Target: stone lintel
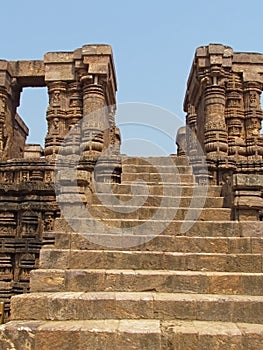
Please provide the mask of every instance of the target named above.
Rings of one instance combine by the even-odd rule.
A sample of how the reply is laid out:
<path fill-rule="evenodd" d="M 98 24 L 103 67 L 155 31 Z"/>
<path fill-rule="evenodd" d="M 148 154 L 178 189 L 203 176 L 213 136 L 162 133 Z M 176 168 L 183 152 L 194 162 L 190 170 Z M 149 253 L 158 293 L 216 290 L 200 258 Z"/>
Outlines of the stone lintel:
<path fill-rule="evenodd" d="M 21 88 L 29 86 L 36 87 L 40 87 L 45 86 L 44 75 L 45 77 L 44 66 L 43 61 L 37 60 L 10 61 L 0 60 L 0 86 L 4 86 L 10 94 L 11 92 L 11 83 L 14 84 L 14 78 L 16 83 Z"/>
<path fill-rule="evenodd" d="M 39 76 L 44 76 L 44 66 L 43 61 L 39 60 L 22 60 L 20 61 L 10 61 L 10 66 L 12 70 L 12 75 L 15 77 L 20 78 L 18 77 L 34 76 L 38 77 Z"/>
<path fill-rule="evenodd" d="M 9 62 L 10 66 L 10 70 L 12 77 L 17 79 L 17 84 L 21 86 L 22 88 L 25 87 L 43 87 L 46 85 L 44 80 L 45 74 L 45 68 L 42 60 L 22 60 L 20 61 L 11 61 Z"/>

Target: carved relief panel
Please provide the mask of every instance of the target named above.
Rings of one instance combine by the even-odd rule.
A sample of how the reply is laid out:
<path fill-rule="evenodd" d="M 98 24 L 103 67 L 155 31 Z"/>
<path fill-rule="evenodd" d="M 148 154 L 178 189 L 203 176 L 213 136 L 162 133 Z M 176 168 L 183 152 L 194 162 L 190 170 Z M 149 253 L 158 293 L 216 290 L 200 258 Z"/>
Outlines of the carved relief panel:
<path fill-rule="evenodd" d="M 39 225 L 39 220 L 38 213 L 30 211 L 26 211 L 22 213 L 21 224 L 21 237 L 35 237 L 38 235 Z"/>

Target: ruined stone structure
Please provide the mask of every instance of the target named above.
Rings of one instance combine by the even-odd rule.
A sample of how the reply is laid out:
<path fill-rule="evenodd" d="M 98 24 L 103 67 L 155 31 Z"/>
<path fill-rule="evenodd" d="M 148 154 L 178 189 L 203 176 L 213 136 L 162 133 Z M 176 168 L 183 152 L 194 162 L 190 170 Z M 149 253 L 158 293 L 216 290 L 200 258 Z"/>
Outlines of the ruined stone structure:
<path fill-rule="evenodd" d="M 189 79 L 185 98 L 186 128 L 179 129 L 177 137 L 178 153 L 167 157 L 134 158 L 120 155 L 120 133 L 114 122 L 116 82 L 111 47 L 104 45 L 88 45 L 69 53 L 47 53 L 42 61 L 0 62 L 0 145 L 1 149 L 0 176 L 1 201 L 0 210 L 0 301 L 5 302 L 5 324 L 0 327 L 0 349 L 7 350 L 135 349 L 164 350 L 216 350 L 262 350 L 263 336 L 263 270 L 262 266 L 263 240 L 262 212 L 263 208 L 263 138 L 260 131 L 262 115 L 260 100 L 263 83 L 263 54 L 234 53 L 230 47 L 212 44 L 197 49 Z M 26 145 L 27 128 L 16 112 L 21 90 L 26 86 L 47 86 L 50 98 L 47 113 L 48 130 L 44 150 L 38 145 Z M 9 318 L 9 297 L 16 294 L 11 300 L 11 314 Z M 142 183 L 132 184 L 142 178 Z"/>
<path fill-rule="evenodd" d="M 59 147 L 71 128 L 79 122 L 83 115 L 90 115 L 90 118 L 73 130 L 74 134 L 67 146 L 66 151 L 70 154 L 79 152 L 81 147 L 82 155 L 80 165 L 83 185 L 88 187 L 90 180 L 90 175 L 100 154 L 98 168 L 107 166 L 107 160 L 115 165 L 115 174 L 107 174 L 114 177 L 113 181 L 119 181 L 120 173 L 118 166 L 119 142 L 119 132 L 115 125 L 114 114 L 116 83 L 113 60 L 110 47 L 106 45 L 93 46 L 89 45 L 71 52 L 59 53 L 47 53 L 42 61 L 0 61 L 0 194 L 1 198 L 0 211 L 0 299 L 5 301 L 6 317 L 9 313 L 9 302 L 11 295 L 27 292 L 29 287 L 29 271 L 38 267 L 39 251 L 43 244 L 51 240 L 45 237 L 45 232 L 53 231 L 54 219 L 59 216 L 59 208 L 56 202 L 54 187 L 54 166 Z M 28 86 L 35 87 L 42 87 L 47 86 L 49 97 L 49 104 L 46 115 L 48 127 L 44 150 L 38 145 L 25 144 L 29 130 L 16 111 L 19 104 L 20 96 L 23 88 Z M 107 106 L 111 106 L 98 116 L 93 112 Z M 104 172 L 101 176 L 103 182 L 108 175 Z M 102 158 L 104 153 L 107 159 Z"/>
<path fill-rule="evenodd" d="M 196 163 L 197 175 L 200 160 L 194 158 L 197 151 L 195 139 L 199 141 L 204 150 L 209 168 L 209 182 L 216 184 L 225 184 L 225 187 L 230 187 L 230 198 L 234 188 L 234 202 L 231 204 L 231 197 L 227 202 L 228 206 L 233 205 L 233 218 L 239 220 L 259 220 L 263 216 L 261 211 L 262 205 L 263 142 L 261 131 L 262 111 L 260 101 L 263 85 L 263 55 L 254 53 L 234 53 L 231 47 L 213 44 L 206 47 L 201 47 L 197 49 L 188 81 L 184 105 L 189 134 L 187 138 L 188 142 L 187 154 L 191 157 L 194 168 Z"/>

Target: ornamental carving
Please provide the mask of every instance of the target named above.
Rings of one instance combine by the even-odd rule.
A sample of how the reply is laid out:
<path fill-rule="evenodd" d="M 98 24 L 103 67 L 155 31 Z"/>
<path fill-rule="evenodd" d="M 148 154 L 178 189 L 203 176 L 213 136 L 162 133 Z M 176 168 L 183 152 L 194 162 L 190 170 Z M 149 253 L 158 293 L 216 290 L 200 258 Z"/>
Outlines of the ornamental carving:
<path fill-rule="evenodd" d="M 112 147 L 112 153 L 102 158 L 101 167 L 104 175 L 98 177 L 98 181 L 120 182 L 121 165 L 120 152 L 120 135 L 115 123 L 114 115 L 96 113 L 98 109 L 116 105 L 116 92 L 117 88 L 111 47 L 106 45 L 86 45 L 71 52 L 47 53 L 42 60 L 28 61 L 8 61 L 1 66 L 1 74 L 9 79 L 0 79 L 0 244 L 0 301 L 4 301 L 6 306 L 6 316 L 8 316 L 11 295 L 29 291 L 29 272 L 38 266 L 39 252 L 42 245 L 54 243 L 54 231 L 56 218 L 60 215 L 55 189 L 55 166 L 59 152 L 67 135 L 71 136 L 66 142 L 64 150 L 70 162 L 72 155 L 84 152 L 78 170 L 78 177 L 81 171 L 80 185 L 83 193 L 87 192 L 87 188 L 92 188 L 94 179 L 94 166 L 99 157 L 108 149 Z M 27 144 L 28 128 L 17 112 L 22 89 L 29 86 L 46 87 L 48 92 L 49 104 L 46 112 L 47 130 L 44 147 L 34 144 Z M 113 165 L 115 169 L 111 175 L 109 170 Z M 11 285 L 2 284 L 2 281 L 9 281 Z M 83 118 L 91 114 L 91 119 Z M 72 179 L 66 179 L 70 184 Z"/>
<path fill-rule="evenodd" d="M 222 161 L 222 155 L 227 163 L 230 159 L 235 161 L 237 169 L 244 169 L 243 162 L 247 160 L 257 162 L 261 159 L 262 149 L 262 136 L 261 132 L 262 122 L 262 112 L 260 101 L 263 85 L 263 72 L 262 55 L 251 53 L 234 53 L 227 57 L 224 57 L 224 52 L 229 49 L 221 45 L 210 44 L 211 45 L 197 49 L 188 83 L 186 97 L 185 95 L 184 109 L 187 114 L 186 121 L 190 128 L 192 123 L 191 114 L 193 114 L 193 108 L 196 112 L 196 119 L 197 137 L 206 152 L 207 157 Z M 194 151 L 194 145 L 190 137 L 188 141 L 189 152 Z M 217 181 L 215 176 L 213 181 Z M 226 169 L 229 165 L 225 165 Z"/>
<path fill-rule="evenodd" d="M 1 121 L 3 117 L 5 117 L 6 112 L 6 108 L 7 100 L 5 96 L 1 95 L 0 96 L 0 115 Z"/>

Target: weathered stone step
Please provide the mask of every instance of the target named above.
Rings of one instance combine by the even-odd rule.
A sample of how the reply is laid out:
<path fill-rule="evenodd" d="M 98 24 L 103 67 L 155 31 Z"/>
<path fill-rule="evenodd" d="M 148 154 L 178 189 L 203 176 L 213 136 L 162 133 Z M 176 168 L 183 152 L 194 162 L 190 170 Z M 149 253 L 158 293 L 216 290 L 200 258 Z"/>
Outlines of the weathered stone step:
<path fill-rule="evenodd" d="M 122 221 L 131 220 L 142 220 L 146 221 L 150 220 L 154 221 L 165 220 L 190 220 L 196 218 L 199 220 L 207 221 L 212 219 L 215 221 L 223 221 L 230 220 L 231 216 L 231 209 L 227 208 L 191 208 L 173 207 L 165 206 L 167 207 L 158 206 L 160 207 L 146 206 L 116 205 L 106 206 L 98 204 L 96 205 L 92 205 L 88 207 L 90 214 L 95 218 L 112 221 L 112 220 L 121 219 Z"/>
<path fill-rule="evenodd" d="M 134 164 L 129 164 L 123 163 L 122 166 L 122 172 L 123 174 L 130 173 L 135 173 L 139 172 L 144 173 L 158 173 L 162 174 L 167 173 L 191 174 L 193 174 L 192 167 L 189 165 L 172 165 L 174 164 L 166 165 L 160 165 L 142 164 L 138 165 Z"/>
<path fill-rule="evenodd" d="M 164 174 L 156 173 L 150 173 L 138 172 L 136 173 L 122 173 L 121 180 L 122 183 L 127 183 L 135 181 L 140 181 L 142 180 L 148 183 L 156 184 L 161 183 L 185 184 L 191 184 L 195 182 L 194 179 L 193 175 L 189 174 L 163 173 Z"/>
<path fill-rule="evenodd" d="M 123 156 L 122 159 L 122 163 L 123 165 L 127 165 L 129 164 L 137 166 L 142 165 L 148 165 L 165 166 L 169 166 L 174 164 L 176 165 L 180 165 L 189 166 L 189 158 L 186 156 L 181 156 L 179 157 L 175 155 L 174 156 L 154 157 L 130 157 L 132 156 L 127 157 Z"/>
<path fill-rule="evenodd" d="M 156 196 L 154 195 L 169 196 L 201 196 L 216 197 L 220 197 L 222 186 L 203 186 L 184 184 L 175 184 L 169 183 L 148 185 L 144 183 L 140 184 L 141 183 L 121 184 L 96 183 L 96 192 L 99 193 L 122 194 L 129 195 L 127 194 L 140 195 L 149 195 Z"/>
<path fill-rule="evenodd" d="M 50 321 L 13 321 L 1 326 L 0 327 L 0 350 L 70 350 L 74 349 L 79 350 L 133 350 L 137 349 L 152 350 L 161 350 L 161 329 L 159 320 L 116 320 L 112 320 Z"/>
<path fill-rule="evenodd" d="M 144 243 L 147 240 L 141 240 L 141 236 L 157 235 L 162 235 L 206 237 L 262 237 L 263 227 L 263 222 L 257 221 L 244 221 L 240 222 L 236 221 L 202 221 L 194 220 L 190 221 L 178 220 L 177 221 L 163 220 L 154 221 L 150 220 L 146 222 L 143 220 L 109 220 L 105 221 L 93 218 L 75 218 L 74 216 L 68 218 L 70 225 L 64 219 L 60 218 L 56 219 L 54 230 L 57 231 L 72 232 L 72 228 L 76 232 L 81 232 L 85 238 L 89 239 L 97 235 L 96 243 L 105 246 L 110 246 L 109 240 L 104 241 L 104 236 L 109 235 L 109 237 L 116 235 L 118 242 L 118 246 L 114 243 L 113 247 L 131 247 L 133 244 L 131 240 L 126 245 L 127 236 L 134 235 L 134 244 L 137 245 Z"/>
<path fill-rule="evenodd" d="M 65 293 L 62 292 L 58 293 L 33 293 L 16 296 L 11 299 L 12 320 L 65 320 L 110 319 L 149 319 L 170 320 L 179 319 L 188 320 L 211 321 L 237 322 L 256 323 L 263 323 L 263 296 L 229 295 L 205 294 L 165 293 L 147 292 L 77 292 Z"/>
<path fill-rule="evenodd" d="M 190 196 L 166 196 L 166 197 L 155 195 L 157 196 L 147 196 L 146 198 L 142 195 L 136 195 L 136 198 L 130 194 L 131 195 L 122 194 L 116 195 L 108 194 L 104 194 L 100 193 L 99 195 L 93 194 L 92 199 L 92 204 L 113 205 L 113 204 L 126 205 L 130 203 L 137 203 L 141 205 L 150 206 L 159 206 L 163 201 L 166 205 L 171 206 L 189 207 L 194 198 Z M 221 208 L 223 205 L 223 197 L 209 197 L 195 196 L 195 205 L 200 204 L 201 207 L 214 208 Z"/>
<path fill-rule="evenodd" d="M 197 293 L 208 294 L 263 295 L 263 273 L 234 273 L 220 272 L 188 271 L 156 270 L 127 270 L 100 269 L 82 269 L 80 270 L 70 270 L 64 271 L 64 285 L 63 290 L 61 284 L 57 287 L 59 291 L 68 292 L 102 292 L 106 291 L 127 292 L 141 292 L 152 291 L 166 293 Z M 48 283 L 48 270 L 40 270 L 31 273 L 31 292 L 50 292 L 54 286 Z M 60 271 L 54 270 L 54 277 L 58 272 L 62 278 Z M 49 275 L 52 281 L 51 275 L 52 271 Z"/>
<path fill-rule="evenodd" d="M 163 235 L 151 236 L 142 235 L 142 236 L 127 235 L 123 237 L 123 241 L 133 243 L 135 240 L 136 246 L 131 243 L 130 251 L 134 250 L 153 251 L 167 252 L 204 253 L 213 253 L 238 254 L 242 253 L 263 254 L 263 237 L 195 237 Z M 89 234 L 88 238 L 80 234 L 75 233 L 55 232 L 55 245 L 56 249 L 94 250 L 99 249 L 99 250 L 111 247 L 114 247 L 114 242 L 116 242 L 116 247 L 122 238 L 122 235 L 116 234 Z M 98 236 L 101 237 L 101 241 L 109 242 L 110 243 L 107 247 L 103 247 L 100 245 L 95 243 Z M 123 250 L 126 245 L 122 245 L 119 249 Z"/>
<path fill-rule="evenodd" d="M 223 322 L 189 321 L 178 320 L 162 321 L 150 319 L 144 320 L 120 320 L 108 319 L 110 320 L 52 321 L 13 321 L 0 327 L 0 348 L 4 350 L 20 350 L 24 349 L 35 350 L 69 350 L 73 349 L 82 350 L 136 350 L 166 350 L 170 349 L 183 350 L 199 350 L 203 349 L 210 350 L 262 350 L 263 336 L 263 324 L 258 324 Z"/>
<path fill-rule="evenodd" d="M 145 269 L 197 271 L 214 271 L 237 272 L 262 272 L 262 254 L 234 254 L 188 253 L 170 252 L 148 251 L 89 250 L 56 249 L 42 249 L 40 253 L 40 267 L 43 269 L 131 269 Z"/>
<path fill-rule="evenodd" d="M 178 321 L 165 321 L 161 323 L 162 333 L 162 350 L 170 349 L 181 350 L 250 350 L 261 350 L 263 342 L 263 324 L 257 324 L 235 323 L 228 322 L 184 321 Z"/>

